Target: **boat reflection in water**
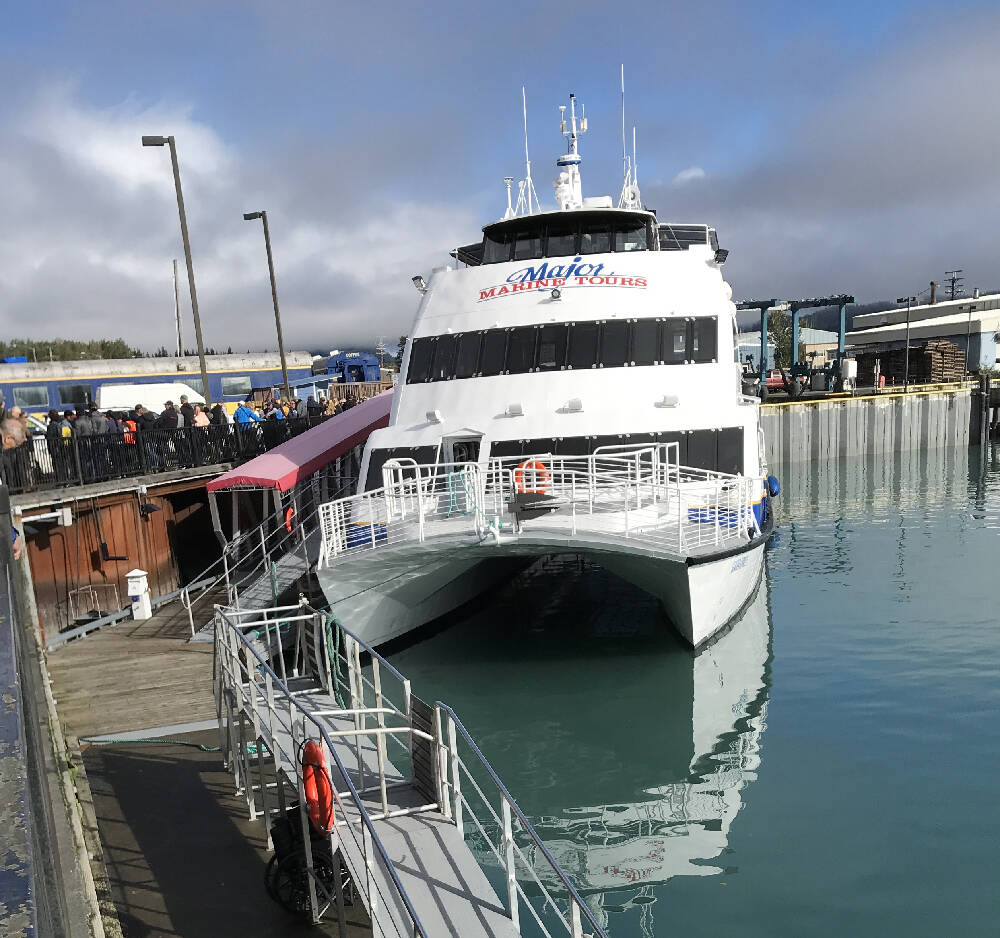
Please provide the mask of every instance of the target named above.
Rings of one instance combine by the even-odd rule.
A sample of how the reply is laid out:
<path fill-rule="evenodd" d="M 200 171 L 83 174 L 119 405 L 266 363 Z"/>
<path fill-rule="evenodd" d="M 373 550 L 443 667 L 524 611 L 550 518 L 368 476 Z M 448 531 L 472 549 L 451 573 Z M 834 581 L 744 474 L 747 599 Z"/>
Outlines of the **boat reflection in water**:
<path fill-rule="evenodd" d="M 650 759 L 661 771 L 670 766 L 660 785 L 644 787 L 642 800 L 600 802 L 600 798 L 563 809 L 554 816 L 536 816 L 531 819 L 542 840 L 602 919 L 639 907 L 639 934 L 652 934 L 653 885 L 677 876 L 705 876 L 723 872 L 715 862 L 727 847 L 730 828 L 743 804 L 744 788 L 756 778 L 767 714 L 771 632 L 766 566 L 760 585 L 740 620 L 725 634 L 697 655 L 681 647 L 658 663 L 668 670 L 657 696 L 649 698 L 643 706 L 622 712 L 610 704 L 629 740 L 645 739 L 649 747 L 660 746 L 667 762 Z M 604 772 L 590 778 L 598 792 L 614 788 L 614 777 Z M 534 868 L 544 883 L 548 865 L 539 861 Z M 609 747 L 615 750 L 615 740 L 609 737 Z"/>

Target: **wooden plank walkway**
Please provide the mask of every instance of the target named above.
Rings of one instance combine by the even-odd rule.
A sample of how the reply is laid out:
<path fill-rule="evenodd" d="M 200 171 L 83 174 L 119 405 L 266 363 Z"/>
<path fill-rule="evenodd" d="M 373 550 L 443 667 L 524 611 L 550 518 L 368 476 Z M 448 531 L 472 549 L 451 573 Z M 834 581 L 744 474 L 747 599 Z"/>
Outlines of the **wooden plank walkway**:
<path fill-rule="evenodd" d="M 111 734 L 216 719 L 216 709 L 212 687 L 212 644 L 190 642 L 190 628 L 185 608 L 178 600 L 161 608 L 147 621 L 126 620 L 77 640 L 47 655 L 46 661 L 64 733 L 74 737 Z M 211 596 L 204 601 L 209 609 L 214 600 Z M 224 591 L 217 600 L 225 602 Z"/>

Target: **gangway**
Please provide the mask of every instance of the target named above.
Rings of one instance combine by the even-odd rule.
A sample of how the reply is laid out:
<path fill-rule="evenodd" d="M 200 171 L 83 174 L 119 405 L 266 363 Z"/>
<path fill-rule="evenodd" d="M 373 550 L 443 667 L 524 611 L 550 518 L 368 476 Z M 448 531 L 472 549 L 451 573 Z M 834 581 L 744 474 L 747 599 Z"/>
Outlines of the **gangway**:
<path fill-rule="evenodd" d="M 217 607 L 214 632 L 216 647 L 215 689 L 224 759 L 253 820 L 262 819 L 269 833 L 297 825 L 297 852 L 279 858 L 275 889 L 295 898 L 316 923 L 332 911 L 345 935 L 343 876 L 345 871 L 371 919 L 374 935 L 430 937 L 521 936 L 523 922 L 533 935 L 607 938 L 602 926 L 566 876 L 451 708 L 440 702 L 431 707 L 413 694 L 407 678 L 329 614 L 301 603 L 253 610 Z M 335 806 L 335 823 L 328 841 L 310 831 L 299 756 L 307 739 L 318 744 L 328 763 Z"/>

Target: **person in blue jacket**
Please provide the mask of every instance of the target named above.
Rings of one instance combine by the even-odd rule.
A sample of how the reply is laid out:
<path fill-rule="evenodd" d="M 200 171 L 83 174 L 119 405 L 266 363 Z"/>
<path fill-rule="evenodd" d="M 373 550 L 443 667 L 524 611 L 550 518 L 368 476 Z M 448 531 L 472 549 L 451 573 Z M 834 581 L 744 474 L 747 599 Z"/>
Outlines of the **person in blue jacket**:
<path fill-rule="evenodd" d="M 252 422 L 261 422 L 262 418 L 251 408 L 247 402 L 243 402 L 234 412 L 234 420 L 241 425 L 246 425 Z"/>

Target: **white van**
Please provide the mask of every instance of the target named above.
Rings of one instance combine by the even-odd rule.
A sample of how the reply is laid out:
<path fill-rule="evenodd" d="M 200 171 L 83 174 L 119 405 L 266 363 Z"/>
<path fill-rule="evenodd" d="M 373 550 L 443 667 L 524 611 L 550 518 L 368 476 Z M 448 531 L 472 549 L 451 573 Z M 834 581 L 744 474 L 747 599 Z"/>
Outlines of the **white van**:
<path fill-rule="evenodd" d="M 188 385 L 179 383 L 125 383 L 105 384 L 98 387 L 96 404 L 101 411 L 130 411 L 139 403 L 146 409 L 157 414 L 163 411 L 165 401 L 170 400 L 179 408 L 181 395 L 186 395 L 191 405 L 205 403 L 203 396 Z"/>

